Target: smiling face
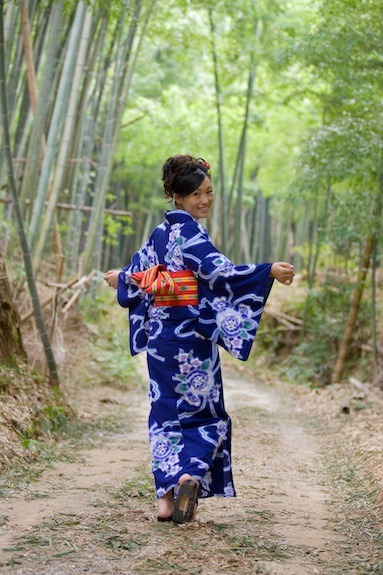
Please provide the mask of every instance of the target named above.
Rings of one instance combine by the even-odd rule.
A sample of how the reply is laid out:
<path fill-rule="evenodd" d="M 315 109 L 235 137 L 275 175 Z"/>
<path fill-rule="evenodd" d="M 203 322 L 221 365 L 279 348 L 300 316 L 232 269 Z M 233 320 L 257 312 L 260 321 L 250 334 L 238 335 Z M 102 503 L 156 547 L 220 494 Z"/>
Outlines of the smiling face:
<path fill-rule="evenodd" d="M 211 181 L 209 177 L 205 177 L 199 187 L 191 193 L 186 196 L 182 196 L 179 194 L 173 194 L 177 209 L 181 209 L 190 213 L 194 218 L 199 219 L 208 217 L 209 213 L 214 201 L 214 195 Z"/>

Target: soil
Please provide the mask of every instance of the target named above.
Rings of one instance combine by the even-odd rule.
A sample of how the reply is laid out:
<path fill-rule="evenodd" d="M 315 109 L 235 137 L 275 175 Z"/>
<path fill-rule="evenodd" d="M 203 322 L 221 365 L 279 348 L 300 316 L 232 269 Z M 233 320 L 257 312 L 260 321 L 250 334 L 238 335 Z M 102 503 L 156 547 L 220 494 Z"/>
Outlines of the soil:
<path fill-rule="evenodd" d="M 172 575 L 264 574 L 277 575 L 377 575 L 383 573 L 383 542 L 381 512 L 377 500 L 376 485 L 369 470 L 361 466 L 348 431 L 350 417 L 359 418 L 360 414 L 340 414 L 338 393 L 320 394 L 252 376 L 231 364 L 224 366 L 226 405 L 233 421 L 233 460 L 237 499 L 212 498 L 200 502 L 196 521 L 185 525 L 157 522 L 146 428 L 148 402 L 145 389 L 146 372 L 142 357 L 137 362 L 142 383 L 135 386 L 134 391 L 102 385 L 69 390 L 79 418 L 92 423 L 92 437 L 82 441 L 66 439 L 57 449 L 66 457 L 61 461 L 50 461 L 36 481 L 23 476 L 17 483 L 10 481 L 0 500 L 0 568 L 3 575 L 77 575 L 83 573 L 125 575 L 163 574 Z"/>

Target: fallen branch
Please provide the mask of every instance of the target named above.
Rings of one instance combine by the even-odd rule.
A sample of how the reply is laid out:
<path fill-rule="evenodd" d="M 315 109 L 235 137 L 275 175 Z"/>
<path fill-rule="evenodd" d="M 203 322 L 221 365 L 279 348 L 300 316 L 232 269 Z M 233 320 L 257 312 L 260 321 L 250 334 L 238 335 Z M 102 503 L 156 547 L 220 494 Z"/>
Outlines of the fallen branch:
<path fill-rule="evenodd" d="M 54 284 L 56 283 L 46 284 L 55 288 L 54 293 L 41 302 L 41 309 L 52 303 L 53 299 L 64 292 L 69 289 L 74 289 L 78 291 L 79 296 L 81 293 L 81 291 L 85 285 L 87 285 L 96 273 L 96 270 L 92 270 L 92 272 L 87 276 L 83 276 L 79 280 L 77 276 L 71 279 L 65 284 Z M 31 310 L 21 318 L 21 324 L 28 320 L 32 316 L 35 311 Z M 63 308 L 64 314 L 69 308 L 69 303 L 73 300 L 73 295 L 72 297 Z M 79 297 L 77 295 L 76 299 Z"/>
<path fill-rule="evenodd" d="M 303 325 L 303 320 L 294 317 L 283 312 L 279 310 L 277 313 L 282 317 L 293 323 L 297 325 Z"/>
<path fill-rule="evenodd" d="M 77 290 L 76 291 L 65 305 L 62 310 L 63 314 L 67 313 L 70 308 L 79 298 L 83 289 L 90 281 L 96 273 L 97 270 L 94 269 L 88 276 L 83 276 L 72 288 Z"/>
<path fill-rule="evenodd" d="M 372 346 L 368 344 L 362 344 L 358 347 L 364 351 L 371 352 L 372 354 L 374 350 Z M 376 345 L 376 350 L 378 354 L 383 356 L 383 346 L 379 344 Z"/>
<path fill-rule="evenodd" d="M 302 320 L 293 317 L 286 314 L 282 312 L 269 309 L 265 307 L 265 313 L 266 313 L 284 325 L 290 329 L 288 330 L 296 331 L 301 329 L 301 325 L 303 324 Z"/>
<path fill-rule="evenodd" d="M 45 307 L 51 303 L 54 297 L 65 290 L 70 288 L 77 283 L 78 279 L 77 276 L 68 281 L 65 285 L 59 288 L 58 288 L 57 292 L 54 293 L 41 302 L 41 308 Z M 33 309 L 21 318 L 21 324 L 28 320 L 33 314 L 34 313 Z"/>

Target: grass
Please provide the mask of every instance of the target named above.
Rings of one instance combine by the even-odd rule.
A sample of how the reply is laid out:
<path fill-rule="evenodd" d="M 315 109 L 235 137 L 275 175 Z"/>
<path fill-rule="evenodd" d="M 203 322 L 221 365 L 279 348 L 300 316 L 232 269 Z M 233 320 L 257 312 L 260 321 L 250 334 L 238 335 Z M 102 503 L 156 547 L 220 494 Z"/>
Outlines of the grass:
<path fill-rule="evenodd" d="M 114 499 L 123 503 L 128 498 L 133 498 L 150 503 L 155 499 L 155 495 L 152 477 L 148 474 L 146 466 L 145 468 L 138 469 L 135 471 L 142 472 L 138 478 L 126 480 L 123 485 L 116 490 L 113 494 Z"/>
<path fill-rule="evenodd" d="M 23 461 L 4 472 L 0 478 L 0 497 L 6 497 L 12 491 L 30 484 L 38 480 L 45 468 L 51 466 L 60 461 L 69 462 L 79 461 L 81 457 L 81 450 L 96 448 L 104 445 L 112 434 L 129 430 L 130 428 L 125 414 L 123 418 L 118 414 L 100 417 L 95 421 L 82 421 L 77 419 L 69 420 L 61 431 L 59 441 L 55 438 L 51 438 L 44 441 L 34 440 L 24 440 L 27 448 L 33 451 L 35 460 Z"/>
<path fill-rule="evenodd" d="M 331 506 L 337 523 L 336 530 L 342 538 L 340 545 L 342 551 L 341 562 L 336 571 L 329 570 L 329 574 L 360 575 L 383 575 L 383 544 L 382 519 L 380 511 L 376 504 L 378 493 L 370 476 L 356 464 L 350 453 L 351 445 L 341 430 L 341 422 L 337 421 L 340 428 L 336 433 L 334 429 L 332 435 L 334 439 L 331 451 L 322 455 L 322 464 L 328 469 L 328 476 L 332 479 L 333 495 Z"/>

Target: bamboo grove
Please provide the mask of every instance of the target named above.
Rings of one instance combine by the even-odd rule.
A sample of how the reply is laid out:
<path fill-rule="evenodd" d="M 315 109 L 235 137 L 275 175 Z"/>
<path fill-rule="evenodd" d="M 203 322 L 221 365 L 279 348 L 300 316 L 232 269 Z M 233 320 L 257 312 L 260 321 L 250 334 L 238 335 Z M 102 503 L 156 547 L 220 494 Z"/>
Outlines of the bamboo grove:
<path fill-rule="evenodd" d="M 381 250 L 380 240 L 383 184 L 382 80 L 383 8 L 378 0 L 277 0 L 201 1 L 123 0 L 102 1 L 10 0 L 2 2 L 4 91 L 0 168 L 1 251 L 7 260 L 17 254 L 20 236 L 31 284 L 48 262 L 64 266 L 65 274 L 122 266 L 169 207 L 161 195 L 160 166 L 169 155 L 188 152 L 206 158 L 212 166 L 216 198 L 213 216 L 208 225 L 214 242 L 236 262 L 289 259 L 302 272 L 307 286 L 302 315 L 304 326 L 297 353 L 310 356 L 311 342 L 316 341 L 317 369 L 325 371 L 324 381 L 340 381 L 360 310 L 368 298 L 367 325 L 375 368 L 378 362 L 377 279 Z"/>

